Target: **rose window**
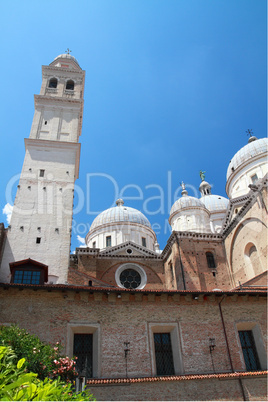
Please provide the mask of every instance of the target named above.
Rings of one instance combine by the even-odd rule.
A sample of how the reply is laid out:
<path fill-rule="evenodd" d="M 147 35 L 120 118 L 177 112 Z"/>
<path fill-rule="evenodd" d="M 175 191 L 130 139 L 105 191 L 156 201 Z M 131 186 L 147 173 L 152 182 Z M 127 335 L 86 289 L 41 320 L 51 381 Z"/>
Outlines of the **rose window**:
<path fill-rule="evenodd" d="M 132 269 L 126 269 L 120 273 L 120 281 L 123 287 L 127 288 L 128 289 L 135 289 L 139 287 L 141 283 L 141 276 L 136 270 Z"/>

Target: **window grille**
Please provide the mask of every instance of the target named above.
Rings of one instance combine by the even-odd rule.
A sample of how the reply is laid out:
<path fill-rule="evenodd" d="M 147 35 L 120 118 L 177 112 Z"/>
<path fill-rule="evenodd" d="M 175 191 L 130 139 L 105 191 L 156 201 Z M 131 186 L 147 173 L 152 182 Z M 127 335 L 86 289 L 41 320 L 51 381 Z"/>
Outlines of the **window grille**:
<path fill-rule="evenodd" d="M 76 369 L 80 376 L 83 376 L 87 378 L 92 378 L 93 375 L 92 370 L 93 357 L 92 359 L 93 349 L 92 345 L 93 341 L 93 334 L 74 334 L 74 344 L 73 353 L 77 358 L 76 365 Z"/>
<path fill-rule="evenodd" d="M 206 255 L 208 268 L 216 268 L 216 265 L 214 257 L 212 253 L 210 252 L 206 252 Z"/>
<path fill-rule="evenodd" d="M 174 367 L 172 349 L 171 342 L 170 333 L 154 333 L 155 354 L 157 375 L 174 375 Z"/>
<path fill-rule="evenodd" d="M 246 366 L 247 371 L 251 371 L 260 370 L 260 364 L 256 349 L 256 348 L 252 331 L 248 330 L 250 331 L 239 331 L 239 335 L 242 349 Z"/>
<path fill-rule="evenodd" d="M 139 273 L 135 270 L 131 269 L 125 269 L 120 275 L 120 281 L 123 286 L 128 289 L 134 289 L 141 285 L 141 277 Z"/>

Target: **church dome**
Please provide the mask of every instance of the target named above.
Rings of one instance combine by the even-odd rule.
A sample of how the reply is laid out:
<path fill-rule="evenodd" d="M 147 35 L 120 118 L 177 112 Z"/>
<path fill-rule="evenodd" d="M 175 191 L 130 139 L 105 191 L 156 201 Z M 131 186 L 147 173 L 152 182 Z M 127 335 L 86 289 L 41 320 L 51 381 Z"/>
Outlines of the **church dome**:
<path fill-rule="evenodd" d="M 268 170 L 267 160 L 268 140 L 267 138 L 258 139 L 252 136 L 249 139 L 248 144 L 241 148 L 232 158 L 228 167 L 227 174 L 226 193 L 230 199 L 236 198 L 244 195 L 248 193 L 250 184 L 253 184 L 264 177 Z"/>
<path fill-rule="evenodd" d="M 268 139 L 266 138 L 258 139 L 255 137 L 251 137 L 250 136 L 249 143 L 239 150 L 230 161 L 227 172 L 227 181 L 234 171 L 252 158 L 254 158 L 263 154 L 267 153 L 268 145 Z"/>
<path fill-rule="evenodd" d="M 108 209 L 99 214 L 94 220 L 90 228 L 90 232 L 96 228 L 105 224 L 118 223 L 122 222 L 123 223 L 131 222 L 132 223 L 137 223 L 151 228 L 150 222 L 141 212 L 136 209 L 129 207 L 124 206 L 124 202 L 120 199 L 116 201 L 117 206 Z"/>
<path fill-rule="evenodd" d="M 171 226 L 173 231 L 181 231 L 205 233 L 209 232 L 210 230 L 209 212 L 206 208 L 202 201 L 195 197 L 189 196 L 184 184 L 182 182 L 182 197 L 177 200 L 173 205 L 170 212 L 169 222 Z"/>
<path fill-rule="evenodd" d="M 176 200 L 172 207 L 170 211 L 170 218 L 178 212 L 183 209 L 198 208 L 205 208 L 205 206 L 202 201 L 194 197 L 186 195 L 183 195 L 180 199 Z"/>
<path fill-rule="evenodd" d="M 211 212 L 226 211 L 228 207 L 229 201 L 227 198 L 221 196 L 215 195 L 210 194 L 202 197 L 200 199 L 208 210 Z"/>
<path fill-rule="evenodd" d="M 94 220 L 86 237 L 86 244 L 90 247 L 103 249 L 107 247 L 111 247 L 116 246 L 125 242 L 130 241 L 147 248 L 155 250 L 156 237 L 155 233 L 151 228 L 149 220 L 138 210 L 130 207 L 124 206 L 124 202 L 121 198 L 116 201 L 117 206 L 108 209 L 100 213 Z"/>

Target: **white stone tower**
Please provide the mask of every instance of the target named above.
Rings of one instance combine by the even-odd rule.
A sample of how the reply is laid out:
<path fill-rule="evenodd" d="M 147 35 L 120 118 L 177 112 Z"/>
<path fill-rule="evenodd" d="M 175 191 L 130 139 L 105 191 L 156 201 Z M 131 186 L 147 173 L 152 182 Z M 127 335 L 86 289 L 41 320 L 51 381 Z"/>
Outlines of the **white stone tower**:
<path fill-rule="evenodd" d="M 63 283 L 67 282 L 73 207 L 74 185 L 79 173 L 80 150 L 79 137 L 81 133 L 83 112 L 83 100 L 85 73 L 80 67 L 76 59 L 69 54 L 61 54 L 50 65 L 42 67 L 42 84 L 40 94 L 35 96 L 35 111 L 31 130 L 29 138 L 25 140 L 26 153 L 18 187 L 4 251 L 0 273 L 0 281 L 5 282 L 12 280 L 9 263 L 30 259 L 34 260 L 48 267 L 48 282 Z"/>

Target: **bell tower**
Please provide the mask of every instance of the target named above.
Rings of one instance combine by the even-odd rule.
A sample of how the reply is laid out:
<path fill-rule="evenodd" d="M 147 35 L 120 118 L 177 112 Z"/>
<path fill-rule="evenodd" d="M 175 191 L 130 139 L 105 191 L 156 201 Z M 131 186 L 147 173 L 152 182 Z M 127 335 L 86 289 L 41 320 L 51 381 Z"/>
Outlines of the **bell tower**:
<path fill-rule="evenodd" d="M 35 111 L 29 138 L 25 140 L 25 158 L 18 187 L 4 251 L 0 272 L 0 281 L 5 282 L 12 280 L 9 263 L 30 259 L 47 266 L 49 283 L 66 283 L 69 260 L 74 190 L 74 184 L 79 174 L 80 148 L 79 137 L 81 133 L 83 113 L 83 101 L 85 74 L 74 57 L 70 55 L 68 50 L 68 54 L 58 55 L 50 65 L 42 67 L 42 83 L 40 94 L 34 96 L 35 106 Z"/>

